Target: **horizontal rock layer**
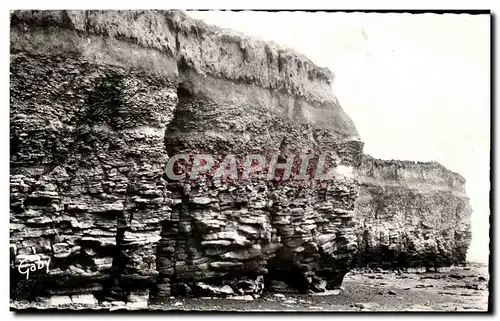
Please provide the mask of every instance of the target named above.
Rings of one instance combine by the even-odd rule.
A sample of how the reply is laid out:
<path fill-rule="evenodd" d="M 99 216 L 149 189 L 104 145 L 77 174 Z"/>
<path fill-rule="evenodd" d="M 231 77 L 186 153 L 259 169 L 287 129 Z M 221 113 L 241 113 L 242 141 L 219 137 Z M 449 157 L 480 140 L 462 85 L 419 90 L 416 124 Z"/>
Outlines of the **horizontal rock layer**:
<path fill-rule="evenodd" d="M 377 160 L 365 154 L 359 171 L 360 191 L 356 206 L 358 251 L 356 264 L 363 266 L 377 266 L 390 268 L 425 267 L 440 267 L 465 263 L 467 250 L 471 240 L 470 220 L 471 210 L 469 199 L 465 193 L 465 179 L 435 162 L 426 163 L 422 162 Z"/>
<path fill-rule="evenodd" d="M 13 298 L 55 296 L 60 302 L 72 302 L 93 293 L 99 300 L 127 300 L 128 304 L 140 306 L 151 295 L 256 295 L 267 289 L 279 291 L 321 291 L 339 286 L 351 263 L 356 247 L 353 212 L 358 189 L 357 178 L 349 173 L 359 166 L 362 146 L 353 123 L 340 107 L 329 86 L 334 76 L 326 69 L 317 67 L 301 55 L 187 18 L 183 13 L 173 11 L 16 11 L 11 14 L 11 261 Z M 177 153 L 243 154 L 256 153 L 268 156 L 274 154 L 325 153 L 344 170 L 331 181 L 306 185 L 288 181 L 268 181 L 258 177 L 245 181 L 218 182 L 210 179 L 187 182 L 170 181 L 163 171 L 168 158 Z M 21 272 L 32 266 L 36 266 L 29 274 Z"/>

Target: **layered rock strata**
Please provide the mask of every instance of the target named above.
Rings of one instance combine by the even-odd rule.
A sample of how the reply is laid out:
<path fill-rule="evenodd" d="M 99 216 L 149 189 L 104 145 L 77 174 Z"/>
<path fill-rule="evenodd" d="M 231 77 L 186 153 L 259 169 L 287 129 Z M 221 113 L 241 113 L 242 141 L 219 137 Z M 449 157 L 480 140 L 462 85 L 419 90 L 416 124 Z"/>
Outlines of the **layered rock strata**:
<path fill-rule="evenodd" d="M 353 123 L 340 107 L 330 88 L 333 74 L 299 54 L 188 18 L 180 11 L 16 11 L 11 13 L 10 113 L 11 145 L 11 284 L 13 299 L 51 296 L 57 302 L 78 302 L 92 294 L 99 300 L 121 300 L 140 307 L 151 296 L 188 295 L 258 295 L 265 289 L 280 291 L 321 291 L 339 286 L 352 261 L 356 249 L 354 209 L 358 186 L 355 170 L 360 164 L 362 146 Z M 194 155 L 202 153 L 215 155 L 221 159 L 228 154 L 243 156 L 254 153 L 270 157 L 274 155 L 327 154 L 333 167 L 339 170 L 333 179 L 325 182 L 270 181 L 259 175 L 246 180 L 215 180 L 207 176 L 193 181 L 173 181 L 164 173 L 168 158 L 180 153 Z"/>
<path fill-rule="evenodd" d="M 380 160 L 364 155 L 359 172 L 360 188 L 356 211 L 358 248 L 358 253 L 356 263 L 361 266 L 367 266 L 389 268 L 436 268 L 464 264 L 466 260 L 466 255 L 471 239 L 470 221 L 471 209 L 465 190 L 465 179 L 436 162 L 423 162 Z"/>

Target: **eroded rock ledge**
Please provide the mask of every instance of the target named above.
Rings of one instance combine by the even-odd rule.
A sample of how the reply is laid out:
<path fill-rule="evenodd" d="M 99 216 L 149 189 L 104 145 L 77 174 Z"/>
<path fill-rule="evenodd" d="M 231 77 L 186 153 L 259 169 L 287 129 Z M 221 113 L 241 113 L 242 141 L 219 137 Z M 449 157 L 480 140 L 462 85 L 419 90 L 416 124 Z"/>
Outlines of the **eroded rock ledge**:
<path fill-rule="evenodd" d="M 11 286 L 13 299 L 50 297 L 54 305 L 93 304 L 96 297 L 99 301 L 118 300 L 143 308 L 150 296 L 189 295 L 259 295 L 264 289 L 276 291 L 321 291 L 339 286 L 352 261 L 357 246 L 353 217 L 358 184 L 355 176 L 338 175 L 332 182 L 307 187 L 291 182 L 272 182 L 256 179 L 243 183 L 237 181 L 217 184 L 209 180 L 189 184 L 169 182 L 164 173 L 165 162 L 175 153 L 262 154 L 283 153 L 327 152 L 337 165 L 352 169 L 360 165 L 362 146 L 352 121 L 342 110 L 330 89 L 333 73 L 316 66 L 303 56 L 272 44 L 258 41 L 190 19 L 178 11 L 16 11 L 11 13 L 11 159 Z M 29 278 L 17 271 L 21 264 L 50 260 L 49 269 L 30 272 Z"/>
<path fill-rule="evenodd" d="M 465 190 L 465 179 L 436 162 L 418 162 L 375 159 L 365 154 L 359 171 L 360 193 L 357 202 L 356 219 L 358 223 L 358 246 L 357 265 L 390 268 L 436 268 L 464 264 L 466 260 L 466 255 L 471 239 L 470 222 L 471 208 Z"/>

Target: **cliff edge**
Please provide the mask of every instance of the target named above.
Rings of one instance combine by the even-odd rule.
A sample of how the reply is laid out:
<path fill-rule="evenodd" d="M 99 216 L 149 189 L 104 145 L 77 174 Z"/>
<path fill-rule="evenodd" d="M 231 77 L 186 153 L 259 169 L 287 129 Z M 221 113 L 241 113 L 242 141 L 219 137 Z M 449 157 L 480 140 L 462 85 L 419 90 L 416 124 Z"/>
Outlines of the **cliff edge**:
<path fill-rule="evenodd" d="M 339 287 L 352 262 L 356 248 L 354 206 L 358 191 L 358 181 L 352 173 L 361 163 L 362 146 L 353 123 L 340 106 L 330 87 L 334 75 L 299 54 L 188 18 L 184 13 L 176 11 L 13 11 L 11 15 L 10 83 L 11 289 L 13 299 L 47 298 L 53 305 L 94 304 L 98 301 L 123 301 L 134 307 L 146 307 L 149 298 L 176 295 L 212 296 L 259 295 L 263 290 L 307 292 Z M 217 161 L 230 154 L 243 156 L 256 152 L 264 157 L 326 153 L 339 174 L 327 182 L 305 186 L 294 181 L 271 181 L 256 177 L 246 180 L 217 181 L 207 177 L 189 181 L 173 181 L 164 168 L 174 155 L 212 154 Z"/>

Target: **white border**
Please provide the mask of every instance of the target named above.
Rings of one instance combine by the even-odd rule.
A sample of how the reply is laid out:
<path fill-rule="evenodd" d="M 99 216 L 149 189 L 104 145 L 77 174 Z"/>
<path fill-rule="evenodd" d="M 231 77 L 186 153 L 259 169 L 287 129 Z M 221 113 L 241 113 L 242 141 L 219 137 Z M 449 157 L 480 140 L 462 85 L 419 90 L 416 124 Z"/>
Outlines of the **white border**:
<path fill-rule="evenodd" d="M 490 9 L 496 14 L 500 1 L 496 0 L 473 0 L 469 1 L 461 0 L 446 1 L 442 0 L 417 0 L 413 1 L 391 0 L 382 1 L 370 0 L 288 0 L 268 1 L 262 0 L 244 1 L 216 0 L 218 1 L 186 0 L 176 2 L 152 0 L 107 2 L 100 0 L 87 0 L 83 2 L 75 3 L 64 1 L 30 1 L 2 2 L 2 6 L 6 6 L 4 10 L 0 11 L 0 20 L 1 24 L 0 33 L 2 49 L 1 54 L 2 67 L 1 88 L 1 100 L 3 104 L 0 131 L 1 146 L 5 148 L 1 162 L 2 169 L 0 173 L 1 177 L 0 192 L 2 203 L 3 215 L 5 222 L 2 226 L 5 232 L 1 234 L 4 238 L 1 245 L 2 257 L 6 259 L 0 266 L 0 271 L 4 278 L 2 297 L 3 311 L 9 319 L 14 317 L 13 313 L 9 311 L 9 273 L 7 261 L 9 254 L 7 245 L 9 236 L 8 230 L 9 222 L 9 153 L 8 149 L 9 143 L 9 17 L 8 11 L 14 9 L 140 9 L 273 9 L 296 10 L 302 9 L 357 10 L 447 10 Z M 230 315 L 189 315 L 189 318 L 218 318 L 222 317 L 234 319 L 246 316 L 232 314 Z M 23 317 L 30 318 L 68 318 L 64 313 L 56 315 L 32 315 Z M 267 318 L 273 317 L 288 318 L 292 315 L 245 315 L 250 317 Z M 412 314 L 404 315 L 411 318 L 439 318 L 445 315 L 431 316 Z M 137 319 L 143 317 L 138 315 L 110 315 L 107 317 Z M 146 315 L 149 317 L 165 319 L 176 318 L 181 315 Z M 386 319 L 388 315 L 376 315 L 364 314 L 369 317 L 381 319 Z M 296 315 L 301 319 L 318 317 L 313 314 L 305 315 Z M 498 231 L 499 217 L 495 221 L 494 231 Z M 79 314 L 70 317 L 85 318 L 89 316 Z M 494 121 L 499 124 L 498 111 Z M 500 92 L 496 82 L 494 92 Z M 494 34 L 496 44 L 498 42 L 497 33 Z M 495 135 L 495 142 L 499 142 L 500 138 Z M 99 318 L 103 318 L 107 315 L 93 316 Z M 470 315 L 465 318 L 475 318 L 475 315 Z M 343 318 L 350 315 L 338 315 Z M 498 297 L 498 292 L 495 286 L 495 292 Z M 335 316 L 330 313 L 327 317 Z M 352 317 L 358 317 L 361 315 L 357 314 Z"/>

